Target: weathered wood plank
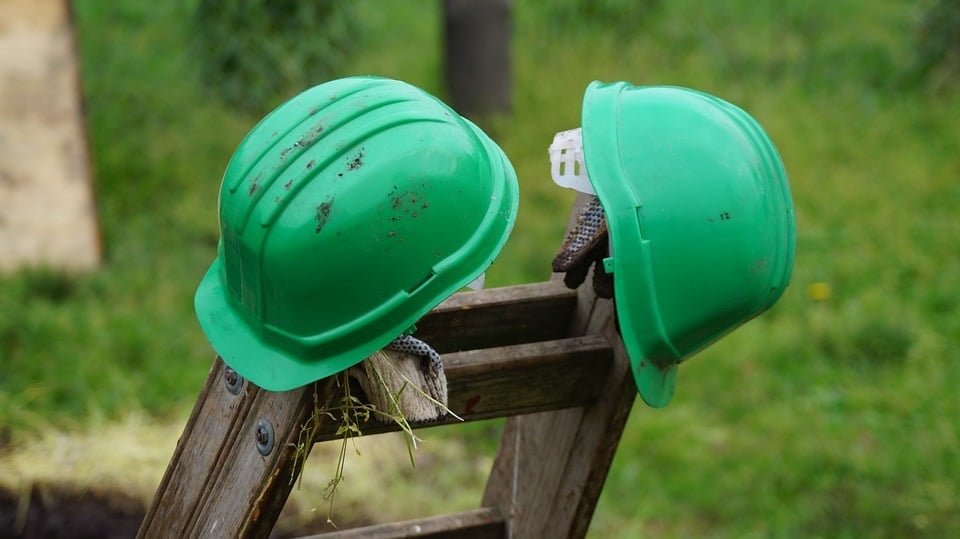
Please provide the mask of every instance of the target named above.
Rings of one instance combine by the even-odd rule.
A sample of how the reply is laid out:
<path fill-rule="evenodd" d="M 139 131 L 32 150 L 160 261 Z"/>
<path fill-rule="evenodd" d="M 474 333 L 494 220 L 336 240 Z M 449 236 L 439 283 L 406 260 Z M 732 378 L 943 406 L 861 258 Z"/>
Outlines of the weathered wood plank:
<path fill-rule="evenodd" d="M 587 336 L 484 350 L 470 351 L 444 356 L 449 388 L 451 410 L 465 418 L 478 419 L 528 413 L 545 410 L 584 405 L 595 399 L 609 373 L 613 356 L 608 340 L 599 336 Z"/>
<path fill-rule="evenodd" d="M 313 408 L 311 387 L 283 393 L 266 392 L 250 383 L 244 383 L 238 394 L 231 393 L 226 383 L 227 367 L 217 358 L 138 534 L 145 538 L 222 537 L 268 537 L 292 485 L 289 480 L 299 462 L 291 445 L 296 443 L 300 425 L 309 418 Z M 274 430 L 273 449 L 263 456 L 257 448 L 256 430 L 260 420 L 269 421 Z"/>
<path fill-rule="evenodd" d="M 582 407 L 511 417 L 505 425 L 498 451 L 483 497 L 483 505 L 497 509 L 507 518 L 508 535 L 515 539 L 549 537 L 564 538 L 581 538 L 585 536 L 611 462 L 636 395 L 628 360 L 616 331 L 612 301 L 597 299 L 590 285 L 592 276 L 588 275 L 585 285 L 578 288 L 578 303 L 569 331 L 571 335 L 602 334 L 613 344 L 614 362 L 598 398 Z M 581 195 L 578 206 L 585 201 Z"/>
<path fill-rule="evenodd" d="M 218 359 L 213 364 L 183 433 L 176 447 L 167 470 L 158 488 L 154 503 L 163 498 L 163 512 L 149 511 L 141 525 L 141 537 L 146 529 L 160 529 L 164 515 L 176 515 L 182 519 L 189 519 L 190 515 L 200 507 L 204 497 L 210 493 L 200 484 L 184 481 L 185 478 L 207 478 L 210 472 L 206 467 L 210 465 L 209 459 L 200 459 L 196 456 L 215 454 L 235 432 L 234 418 L 238 409 L 249 407 L 250 394 L 246 393 L 238 398 L 227 399 L 217 398 L 215 387 L 220 363 Z M 201 424 L 205 426 L 207 436 L 195 436 L 192 427 Z M 153 533 L 148 537 L 162 537 L 160 533 Z"/>
<path fill-rule="evenodd" d="M 510 286 L 455 294 L 439 305 L 417 323 L 416 336 L 431 344 L 439 353 L 459 351 L 559 339 L 565 337 L 577 302 L 576 292 L 565 287 L 562 283 L 548 281 L 541 283 Z"/>
<path fill-rule="evenodd" d="M 507 537 L 503 519 L 493 510 L 486 507 L 459 513 L 393 523 L 384 524 L 331 532 L 303 537 L 298 539 L 406 539 L 410 538 L 431 539 L 503 539 Z"/>
<path fill-rule="evenodd" d="M 582 538 L 586 535 L 598 500 L 625 426 L 637 394 L 626 353 L 620 341 L 616 340 L 617 345 L 614 349 L 615 365 L 599 400 L 584 408 L 574 440 L 575 450 L 571 451 L 565 469 L 561 472 L 563 477 L 553 501 L 542 537 Z"/>
<path fill-rule="evenodd" d="M 443 356 L 448 385 L 449 398 L 448 407 L 466 422 L 585 405 L 597 398 L 612 365 L 613 355 L 608 341 L 601 335 L 583 337 L 448 354 Z M 360 426 L 365 436 L 399 430 L 396 424 L 372 420 Z M 315 441 L 320 442 L 336 439 L 337 424 L 324 424 L 318 432 Z M 413 424 L 414 429 L 460 423 L 459 419 L 450 416 L 434 422 Z"/>

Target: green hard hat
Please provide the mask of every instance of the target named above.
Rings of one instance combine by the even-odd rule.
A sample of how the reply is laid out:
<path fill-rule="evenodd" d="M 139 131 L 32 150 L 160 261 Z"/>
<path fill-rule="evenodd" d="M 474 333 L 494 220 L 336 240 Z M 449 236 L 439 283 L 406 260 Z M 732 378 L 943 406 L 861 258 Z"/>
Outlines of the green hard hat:
<path fill-rule="evenodd" d="M 582 108 L 582 140 L 586 171 L 606 214 L 610 237 L 610 257 L 604 260 L 604 268 L 613 274 L 615 304 L 622 336 L 639 393 L 645 402 L 654 407 L 664 407 L 673 396 L 678 363 L 772 306 L 789 284 L 795 253 L 795 223 L 791 195 L 783 163 L 769 137 L 749 114 L 724 100 L 692 89 L 663 86 L 637 87 L 624 82 L 608 83 L 592 82 L 586 90 Z"/>
<path fill-rule="evenodd" d="M 220 238 L 217 257 L 196 291 L 195 308 L 203 332 L 227 365 L 266 390 L 286 391 L 330 375 L 359 362 L 411 328 L 429 310 L 483 273 L 503 246 L 514 224 L 518 205 L 518 186 L 514 169 L 500 148 L 479 128 L 424 91 L 401 81 L 372 77 L 350 77 L 315 86 L 279 106 L 256 125 L 238 146 L 224 173 L 219 198 Z"/>

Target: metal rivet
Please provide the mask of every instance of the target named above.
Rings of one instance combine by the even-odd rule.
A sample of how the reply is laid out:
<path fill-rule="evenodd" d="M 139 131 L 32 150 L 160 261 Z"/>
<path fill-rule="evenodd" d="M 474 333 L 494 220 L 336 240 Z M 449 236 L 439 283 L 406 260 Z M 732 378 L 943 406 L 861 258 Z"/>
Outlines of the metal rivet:
<path fill-rule="evenodd" d="M 224 377 L 227 390 L 232 394 L 237 395 L 241 392 L 244 382 L 244 378 L 231 368 L 227 366 L 224 373 Z"/>
<path fill-rule="evenodd" d="M 274 446 L 274 431 L 272 423 L 268 420 L 262 418 L 257 421 L 255 432 L 255 438 L 257 450 L 265 457 L 271 453 Z"/>

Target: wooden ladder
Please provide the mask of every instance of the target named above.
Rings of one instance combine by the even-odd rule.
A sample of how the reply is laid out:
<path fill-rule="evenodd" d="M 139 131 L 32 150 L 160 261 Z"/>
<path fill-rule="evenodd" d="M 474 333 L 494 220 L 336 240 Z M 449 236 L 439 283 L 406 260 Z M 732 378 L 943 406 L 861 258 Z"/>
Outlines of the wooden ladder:
<path fill-rule="evenodd" d="M 612 302 L 597 298 L 588 284 L 571 291 L 558 280 L 455 294 L 418 322 L 416 335 L 442 353 L 448 383 L 449 408 L 466 421 L 508 417 L 479 509 L 472 511 L 324 533 L 309 537 L 389 539 L 415 537 L 476 539 L 485 538 L 579 538 L 585 535 L 636 394 L 628 360 L 615 326 Z M 218 358 L 212 367 L 137 537 L 268 537 L 293 487 L 291 479 L 305 462 L 295 449 L 302 427 L 313 415 L 316 389 L 333 385 L 313 384 L 287 392 L 268 392 L 242 380 Z M 396 424 L 371 422 L 361 426 L 365 435 L 397 430 Z M 316 441 L 336 440 L 336 422 L 326 422 L 317 434 Z M 453 418 L 423 426 L 460 422 Z"/>

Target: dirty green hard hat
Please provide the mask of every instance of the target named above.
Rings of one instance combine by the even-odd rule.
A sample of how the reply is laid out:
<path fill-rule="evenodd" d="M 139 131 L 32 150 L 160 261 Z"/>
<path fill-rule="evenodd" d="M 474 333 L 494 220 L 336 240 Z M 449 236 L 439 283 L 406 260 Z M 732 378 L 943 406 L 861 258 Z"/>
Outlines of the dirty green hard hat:
<path fill-rule="evenodd" d="M 226 364 L 264 389 L 278 391 L 289 390 L 330 375 L 359 362 L 411 328 L 429 310 L 483 273 L 503 246 L 514 224 L 518 205 L 518 187 L 515 172 L 502 150 L 481 130 L 425 91 L 401 81 L 374 77 L 350 77 L 315 86 L 279 106 L 252 129 L 237 148 L 224 173 L 219 198 L 220 238 L 217 257 L 196 291 L 195 308 L 203 332 Z"/>
<path fill-rule="evenodd" d="M 604 260 L 604 268 L 613 274 L 615 302 L 621 333 L 640 395 L 652 407 L 666 406 L 674 392 L 677 367 L 683 360 L 772 306 L 789 284 L 795 253 L 795 226 L 792 200 L 783 163 L 771 140 L 756 121 L 742 109 L 714 96 L 686 88 L 660 86 L 638 87 L 625 82 L 607 83 L 594 82 L 587 87 L 582 107 L 582 142 L 587 173 L 604 209 L 610 233 L 610 257 Z"/>

